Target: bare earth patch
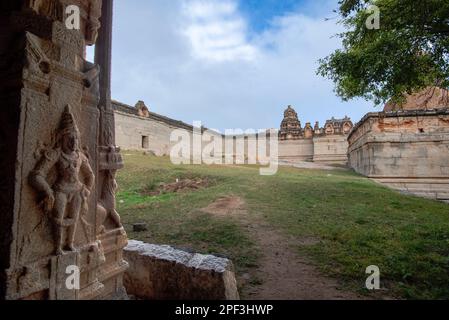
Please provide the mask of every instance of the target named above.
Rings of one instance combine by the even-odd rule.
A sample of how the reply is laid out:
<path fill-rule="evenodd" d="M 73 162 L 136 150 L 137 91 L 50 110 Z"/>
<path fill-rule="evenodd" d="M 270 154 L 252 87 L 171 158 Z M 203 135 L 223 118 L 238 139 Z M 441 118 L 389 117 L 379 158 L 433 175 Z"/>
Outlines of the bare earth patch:
<path fill-rule="evenodd" d="M 155 196 L 168 193 L 176 193 L 192 191 L 197 190 L 208 187 L 211 183 L 206 177 L 205 179 L 199 178 L 194 179 L 182 179 L 172 183 L 161 183 L 153 190 L 143 190 L 142 193 L 146 195 Z"/>
<path fill-rule="evenodd" d="M 294 246 L 308 246 L 318 244 L 321 240 L 313 237 L 293 238 L 288 238 L 280 234 L 270 226 L 263 222 L 254 221 L 255 217 L 249 217 L 245 209 L 245 201 L 237 196 L 226 196 L 218 199 L 205 208 L 200 210 L 204 212 L 219 216 L 239 215 L 239 221 L 247 227 L 250 235 L 260 248 L 262 255 L 258 269 L 250 274 L 237 275 L 239 283 L 244 284 L 243 288 L 242 297 L 246 299 L 261 300 L 329 300 L 354 299 L 359 300 L 365 298 L 354 293 L 340 290 L 337 281 L 321 274 L 309 260 L 295 252 Z"/>
<path fill-rule="evenodd" d="M 201 209 L 202 212 L 204 212 L 219 216 L 223 216 L 232 215 L 242 214 L 246 213 L 245 208 L 244 210 L 245 202 L 242 198 L 235 196 L 229 196 L 223 197 L 218 199 L 214 202 L 209 205 L 205 208 Z"/>

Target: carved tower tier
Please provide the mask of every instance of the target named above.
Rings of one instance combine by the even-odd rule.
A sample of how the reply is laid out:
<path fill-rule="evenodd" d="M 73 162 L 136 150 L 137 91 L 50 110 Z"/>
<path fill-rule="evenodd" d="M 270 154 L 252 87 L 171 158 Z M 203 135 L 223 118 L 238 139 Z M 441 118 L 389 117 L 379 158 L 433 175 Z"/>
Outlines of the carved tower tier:
<path fill-rule="evenodd" d="M 90 0 L 16 0 L 1 2 L 0 7 L 0 96 L 2 103 L 0 110 L 0 182 L 0 299 L 110 299 L 127 298 L 121 279 L 128 265 L 122 258 L 122 250 L 128 241 L 115 208 L 115 172 L 123 166 L 120 154 L 114 144 L 113 114 L 110 107 L 110 64 L 112 9 L 112 1 Z M 66 23 L 68 6 L 73 5 L 80 9 L 80 29 L 70 29 Z M 96 64 L 85 61 L 86 45 L 98 45 Z"/>

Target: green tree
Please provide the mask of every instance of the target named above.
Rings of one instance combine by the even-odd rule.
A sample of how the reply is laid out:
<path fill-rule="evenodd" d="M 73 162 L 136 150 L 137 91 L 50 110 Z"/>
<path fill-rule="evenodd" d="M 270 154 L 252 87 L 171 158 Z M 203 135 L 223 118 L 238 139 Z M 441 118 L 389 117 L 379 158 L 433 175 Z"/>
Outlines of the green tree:
<path fill-rule="evenodd" d="M 360 97 L 373 101 L 378 105 L 392 99 L 396 102 L 403 102 L 403 93 L 411 93 L 430 85 L 437 85 L 445 88 L 449 88 L 449 0 L 379 0 L 375 1 L 361 0 L 340 0 L 338 12 L 346 31 L 338 35 L 342 40 L 343 47 L 320 61 L 319 74 L 334 81 L 336 93 L 344 100 Z M 370 4 L 375 5 L 380 11 L 380 29 L 371 29 L 366 26 L 373 14 L 373 10 L 367 10 Z"/>

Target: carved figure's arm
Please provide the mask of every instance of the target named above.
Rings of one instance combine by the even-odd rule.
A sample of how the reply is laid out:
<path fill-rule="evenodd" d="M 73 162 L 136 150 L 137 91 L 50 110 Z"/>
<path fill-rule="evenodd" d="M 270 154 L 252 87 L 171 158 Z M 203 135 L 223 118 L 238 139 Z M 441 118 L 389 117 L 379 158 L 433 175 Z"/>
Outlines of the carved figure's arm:
<path fill-rule="evenodd" d="M 47 196 L 52 196 L 53 192 L 47 180 L 47 176 L 56 163 L 58 159 L 58 151 L 51 151 L 49 152 L 45 152 L 44 154 L 36 166 L 36 167 L 31 173 L 29 179 L 31 186 L 36 189 L 36 191 L 44 193 Z"/>
<path fill-rule="evenodd" d="M 85 178 L 85 185 L 88 190 L 91 191 L 94 185 L 95 180 L 95 176 L 87 158 L 83 154 L 82 156 L 83 158 L 80 170 L 81 170 L 81 172 Z"/>

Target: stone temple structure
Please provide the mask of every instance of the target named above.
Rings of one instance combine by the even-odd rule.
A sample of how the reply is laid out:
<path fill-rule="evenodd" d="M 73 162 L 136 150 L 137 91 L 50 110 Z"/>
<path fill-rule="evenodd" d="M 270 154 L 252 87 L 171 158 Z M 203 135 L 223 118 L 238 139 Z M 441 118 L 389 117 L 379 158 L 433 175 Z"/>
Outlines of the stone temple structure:
<path fill-rule="evenodd" d="M 388 186 L 408 193 L 445 201 L 449 201 L 449 91 L 438 87 L 432 87 L 415 94 L 406 96 L 406 102 L 402 105 L 388 103 L 383 112 L 369 113 L 357 124 L 349 136 L 349 160 L 351 167 L 360 173 Z"/>
<path fill-rule="evenodd" d="M 303 128 L 296 112 L 290 105 L 284 112 L 284 118 L 282 121 L 279 133 L 279 156 L 280 160 L 289 161 L 309 161 L 333 164 L 346 164 L 348 160 L 347 155 L 348 146 L 347 137 L 354 126 L 350 118 L 337 119 L 333 118 L 327 121 L 323 129 L 316 121 L 314 127 L 310 123 L 306 123 L 305 127 Z"/>
<path fill-rule="evenodd" d="M 54 300 L 77 299 L 118 299 L 126 297 L 122 279 L 128 265 L 123 259 L 122 252 L 127 243 L 127 237 L 115 208 L 116 171 L 122 167 L 122 159 L 114 141 L 114 116 L 110 99 L 110 80 L 112 13 L 113 0 L 15 0 L 0 2 L 0 95 L 2 103 L 0 110 L 0 199 L 0 299 L 49 299 Z M 79 29 L 70 29 L 65 22 L 67 5 L 76 5 L 80 10 L 81 21 Z M 65 284 L 69 272 L 80 275 L 79 287 L 75 290 Z M 86 45 L 96 44 L 95 65 L 85 60 Z"/>
<path fill-rule="evenodd" d="M 301 127 L 301 123 L 298 118 L 296 111 L 291 107 L 293 106 L 288 106 L 284 113 L 284 118 L 282 122 L 279 134 L 279 138 L 281 141 L 288 140 L 298 140 L 302 138 L 303 131 Z"/>

